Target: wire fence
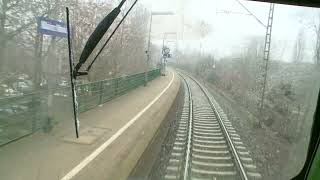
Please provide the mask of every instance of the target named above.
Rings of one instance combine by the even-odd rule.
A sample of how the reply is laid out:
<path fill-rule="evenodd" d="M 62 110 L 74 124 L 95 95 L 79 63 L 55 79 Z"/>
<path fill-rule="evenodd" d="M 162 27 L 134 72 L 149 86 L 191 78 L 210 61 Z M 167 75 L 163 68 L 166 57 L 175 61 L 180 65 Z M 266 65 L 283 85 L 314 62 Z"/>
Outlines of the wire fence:
<path fill-rule="evenodd" d="M 10 97 L 0 98 L 0 146 L 23 137 L 31 134 L 38 130 L 42 129 L 49 132 L 53 125 L 59 123 L 66 113 L 69 114 L 72 110 L 71 104 L 72 100 L 71 95 L 71 88 L 69 87 L 68 87 L 39 91 L 14 97 Z M 141 73 L 89 83 L 76 85 L 79 107 L 79 112 L 84 112 L 124 94 L 133 89 L 145 84 L 145 72 Z M 160 69 L 156 69 L 148 71 L 148 81 L 151 81 L 160 75 Z M 49 109 L 48 108 L 48 102 L 54 105 L 50 109 L 50 113 L 52 113 L 53 119 L 48 118 Z"/>

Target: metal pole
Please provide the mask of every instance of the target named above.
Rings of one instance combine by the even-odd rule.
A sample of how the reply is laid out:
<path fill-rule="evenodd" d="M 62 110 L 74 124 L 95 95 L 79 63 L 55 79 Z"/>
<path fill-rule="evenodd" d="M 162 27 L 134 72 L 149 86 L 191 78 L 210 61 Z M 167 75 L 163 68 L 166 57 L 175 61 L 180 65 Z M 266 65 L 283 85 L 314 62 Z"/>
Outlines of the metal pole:
<path fill-rule="evenodd" d="M 165 76 L 165 62 L 166 58 L 164 58 L 163 54 L 164 56 L 164 47 L 166 36 L 168 34 L 164 33 L 162 47 L 162 51 L 161 66 L 162 76 Z"/>
<path fill-rule="evenodd" d="M 73 57 L 72 50 L 71 37 L 70 26 L 69 13 L 69 9 L 67 6 L 66 10 L 67 20 L 68 42 L 68 48 L 69 58 L 70 74 L 71 82 L 73 106 L 74 120 L 75 123 L 76 137 L 79 138 L 79 123 L 80 125 L 78 118 L 78 104 L 76 94 L 76 88 L 74 84 L 76 79 L 75 79 L 76 77 L 73 70 Z"/>
<path fill-rule="evenodd" d="M 199 54 L 199 59 L 201 57 L 202 53 L 202 40 L 200 40 Z"/>
<path fill-rule="evenodd" d="M 270 51 L 271 43 L 271 39 L 273 20 L 274 8 L 274 4 L 272 3 L 271 2 L 270 7 L 268 19 L 268 23 L 266 29 L 265 45 L 264 50 L 264 60 L 265 64 L 263 78 L 263 82 L 261 102 L 259 111 L 260 111 L 261 114 L 264 107 L 265 92 L 267 83 L 267 78 L 269 62 Z"/>
<path fill-rule="evenodd" d="M 148 71 L 150 59 L 151 52 L 150 54 L 151 39 L 152 25 L 152 11 L 151 13 L 150 22 L 149 29 L 148 42 L 147 53 L 146 51 L 147 57 L 147 61 L 146 63 L 147 65 L 145 73 L 145 86 L 147 85 L 148 79 Z"/>
<path fill-rule="evenodd" d="M 162 48 L 164 48 L 165 41 L 167 33 L 164 33 L 163 39 Z"/>
<path fill-rule="evenodd" d="M 43 35 L 38 32 L 37 33 L 35 47 L 35 52 L 34 57 L 35 55 L 34 74 L 34 83 L 33 87 L 36 92 L 40 89 L 41 78 L 42 72 L 41 58 L 42 54 Z M 39 119 L 40 119 L 38 115 L 37 116 L 37 111 L 40 111 L 41 104 L 41 94 L 35 93 L 34 94 L 32 97 L 32 106 L 35 107 L 34 110 L 33 114 L 32 127 L 32 132 L 35 132 L 37 128 L 38 124 L 37 124 Z"/>
<path fill-rule="evenodd" d="M 54 93 L 53 89 L 56 87 L 57 83 L 57 68 L 56 64 L 57 64 L 56 60 L 51 57 L 54 57 L 54 52 L 56 48 L 56 37 L 53 36 L 51 39 L 51 46 L 48 50 L 48 59 L 46 63 L 47 88 L 48 88 L 47 100 L 46 109 L 47 115 L 47 119 L 46 123 L 43 128 L 45 132 L 49 133 L 53 127 L 52 120 L 53 122 L 53 113 L 52 109 L 53 103 L 53 93 Z"/>

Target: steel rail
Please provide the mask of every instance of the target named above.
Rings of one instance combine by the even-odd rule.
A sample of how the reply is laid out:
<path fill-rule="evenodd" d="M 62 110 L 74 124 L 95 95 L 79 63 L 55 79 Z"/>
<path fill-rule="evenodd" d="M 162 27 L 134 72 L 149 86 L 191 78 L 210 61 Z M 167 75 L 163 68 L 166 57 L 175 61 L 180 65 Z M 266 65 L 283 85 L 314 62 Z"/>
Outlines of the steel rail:
<path fill-rule="evenodd" d="M 179 73 L 179 74 L 184 81 L 187 87 L 188 92 L 189 106 L 189 122 L 188 141 L 187 146 L 186 157 L 184 169 L 184 174 L 183 179 L 186 180 L 187 180 L 188 177 L 190 156 L 191 149 L 192 135 L 192 131 L 193 113 L 193 106 L 192 95 L 191 90 L 187 81 L 182 75 L 182 74 Z"/>
<path fill-rule="evenodd" d="M 188 77 L 192 80 L 198 85 L 208 100 L 213 110 L 217 117 L 219 123 L 222 128 L 228 143 L 230 147 L 232 153 L 235 159 L 236 163 L 237 166 L 243 180 L 248 180 L 248 177 L 245 170 L 244 171 L 244 167 L 237 152 L 235 147 L 227 130 L 215 106 L 209 96 L 209 94 L 205 88 L 194 78 L 191 76 L 187 74 L 184 75 Z M 179 72 L 180 76 L 184 73 L 181 73 L 181 75 Z"/>

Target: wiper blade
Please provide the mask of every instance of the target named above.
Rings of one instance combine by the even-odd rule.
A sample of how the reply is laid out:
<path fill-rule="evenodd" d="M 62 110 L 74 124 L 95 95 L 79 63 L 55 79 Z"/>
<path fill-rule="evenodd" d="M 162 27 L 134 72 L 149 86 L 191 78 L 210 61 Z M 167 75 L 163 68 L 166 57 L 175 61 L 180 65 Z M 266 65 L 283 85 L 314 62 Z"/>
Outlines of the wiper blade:
<path fill-rule="evenodd" d="M 118 24 L 114 30 L 108 38 L 107 40 L 97 54 L 93 60 L 87 68 L 86 71 L 88 72 L 91 68 L 94 63 L 102 52 L 103 50 L 111 39 L 112 37 L 115 33 L 119 27 L 123 22 L 130 12 L 137 2 L 139 0 L 135 0 L 135 1 L 130 8 L 126 13 L 119 23 Z"/>
<path fill-rule="evenodd" d="M 108 14 L 98 25 L 94 31 L 90 36 L 87 42 L 86 43 L 84 48 L 80 56 L 79 63 L 75 66 L 73 74 L 75 77 L 78 76 L 83 75 L 88 73 L 86 72 L 79 72 L 79 71 L 82 66 L 87 60 L 97 45 L 111 26 L 112 25 L 114 21 L 118 16 L 121 11 L 121 8 L 126 1 L 127 0 L 122 0 L 119 5 Z M 108 38 L 109 39 L 110 39 L 114 33 Z M 119 26 L 121 22 L 117 25 Z M 91 64 L 89 67 L 93 66 Z"/>

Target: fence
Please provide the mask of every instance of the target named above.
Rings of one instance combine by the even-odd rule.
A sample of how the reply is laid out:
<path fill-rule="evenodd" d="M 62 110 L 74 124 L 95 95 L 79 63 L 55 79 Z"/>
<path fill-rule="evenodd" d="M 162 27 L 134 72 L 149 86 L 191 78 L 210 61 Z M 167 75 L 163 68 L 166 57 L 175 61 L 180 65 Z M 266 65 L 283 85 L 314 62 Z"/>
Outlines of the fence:
<path fill-rule="evenodd" d="M 94 82 L 77 86 L 77 94 L 79 101 L 79 111 L 82 112 L 86 111 L 98 105 L 108 101 L 118 96 L 122 95 L 131 90 L 145 83 L 145 73 L 135 74 L 130 76 L 126 76 L 120 77 L 113 79 Z M 160 74 L 160 69 L 155 69 L 157 70 L 152 70 L 148 72 L 148 81 L 152 80 Z"/>
<path fill-rule="evenodd" d="M 59 123 L 58 119 L 63 119 L 64 114 L 67 112 L 72 112 L 71 101 L 71 91 L 70 87 L 65 87 L 56 89 L 46 90 L 25 94 L 21 96 L 0 98 L 0 146 L 30 134 L 40 129 L 49 130 L 53 124 Z M 76 85 L 79 104 L 79 111 L 83 112 L 93 108 L 114 98 L 122 95 L 135 88 L 144 84 L 145 82 L 145 72 L 132 75 L 126 76 L 89 83 Z M 54 95 L 52 100 L 54 105 L 50 111 L 54 113 L 53 116 L 58 118 L 54 118 L 53 121 L 48 121 L 48 108 L 47 104 L 49 95 Z M 159 69 L 148 71 L 148 82 L 154 79 L 161 74 Z M 65 107 L 68 102 L 71 106 Z"/>

